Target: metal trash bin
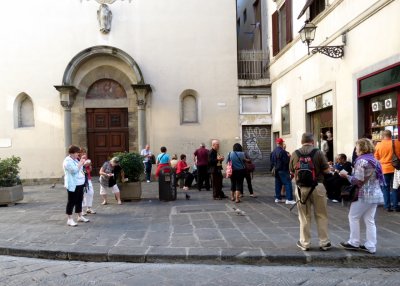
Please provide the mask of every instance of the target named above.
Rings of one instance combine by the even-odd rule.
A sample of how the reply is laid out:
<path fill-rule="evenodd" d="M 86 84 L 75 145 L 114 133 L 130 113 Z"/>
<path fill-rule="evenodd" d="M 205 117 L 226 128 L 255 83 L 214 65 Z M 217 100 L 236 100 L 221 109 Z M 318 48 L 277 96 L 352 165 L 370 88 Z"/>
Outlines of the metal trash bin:
<path fill-rule="evenodd" d="M 160 169 L 158 181 L 159 183 L 159 200 L 162 201 L 171 201 L 176 200 L 177 195 L 176 180 L 176 174 L 172 168 L 168 166 L 167 166 Z"/>

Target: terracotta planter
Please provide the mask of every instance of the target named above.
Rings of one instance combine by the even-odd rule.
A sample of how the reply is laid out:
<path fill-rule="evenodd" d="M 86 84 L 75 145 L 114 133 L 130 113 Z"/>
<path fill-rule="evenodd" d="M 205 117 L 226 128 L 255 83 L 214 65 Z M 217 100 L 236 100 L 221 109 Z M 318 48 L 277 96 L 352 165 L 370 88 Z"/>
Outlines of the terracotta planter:
<path fill-rule="evenodd" d="M 23 200 L 23 189 L 22 185 L 15 185 L 17 186 L 7 187 L 0 187 L 0 205 L 5 205 L 12 204 L 18 201 Z"/>
<path fill-rule="evenodd" d="M 140 200 L 141 198 L 142 191 L 141 188 L 141 182 L 130 182 L 121 184 L 117 185 L 119 186 L 121 198 L 122 201 L 136 200 Z"/>

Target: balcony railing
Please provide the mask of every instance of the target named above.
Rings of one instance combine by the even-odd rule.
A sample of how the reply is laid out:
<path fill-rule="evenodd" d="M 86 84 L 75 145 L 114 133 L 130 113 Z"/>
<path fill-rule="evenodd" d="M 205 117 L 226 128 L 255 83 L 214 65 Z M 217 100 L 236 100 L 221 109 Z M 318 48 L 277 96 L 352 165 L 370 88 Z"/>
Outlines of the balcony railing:
<path fill-rule="evenodd" d="M 269 77 L 268 66 L 269 62 L 268 51 L 266 50 L 240 50 L 238 53 L 238 75 L 239 79 L 251 80 L 264 79 Z"/>

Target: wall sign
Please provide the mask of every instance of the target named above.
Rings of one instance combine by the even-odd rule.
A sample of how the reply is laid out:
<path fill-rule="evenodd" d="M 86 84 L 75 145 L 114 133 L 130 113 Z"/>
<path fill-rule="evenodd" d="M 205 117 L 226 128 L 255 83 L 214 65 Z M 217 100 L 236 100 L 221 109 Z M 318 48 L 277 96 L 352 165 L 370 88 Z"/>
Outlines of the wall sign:
<path fill-rule="evenodd" d="M 318 95 L 307 100 L 306 101 L 306 112 L 308 113 L 323 109 L 329 107 L 333 105 L 333 94 L 332 90 L 328 91 L 328 92 Z"/>

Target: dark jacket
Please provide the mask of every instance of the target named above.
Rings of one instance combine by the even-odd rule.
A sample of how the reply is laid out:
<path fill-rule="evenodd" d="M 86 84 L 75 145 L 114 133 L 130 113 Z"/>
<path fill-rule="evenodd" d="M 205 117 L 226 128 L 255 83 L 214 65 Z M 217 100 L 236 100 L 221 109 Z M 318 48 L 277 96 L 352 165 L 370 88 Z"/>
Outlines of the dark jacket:
<path fill-rule="evenodd" d="M 288 155 L 288 153 L 281 147 L 279 146 L 274 149 L 270 156 L 271 166 L 271 171 L 273 167 L 274 169 L 275 167 L 275 171 L 289 171 L 289 164 L 290 158 Z"/>
<path fill-rule="evenodd" d="M 214 173 L 222 170 L 222 164 L 219 166 L 217 158 L 218 154 L 216 150 L 212 149 L 209 151 L 208 164 L 209 173 Z"/>

